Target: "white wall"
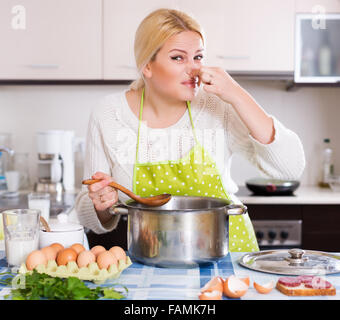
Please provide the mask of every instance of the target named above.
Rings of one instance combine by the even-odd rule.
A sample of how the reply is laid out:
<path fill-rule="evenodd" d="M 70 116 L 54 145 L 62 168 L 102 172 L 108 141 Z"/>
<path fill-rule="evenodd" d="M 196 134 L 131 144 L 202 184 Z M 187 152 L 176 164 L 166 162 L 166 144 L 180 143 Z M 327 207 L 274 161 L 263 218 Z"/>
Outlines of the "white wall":
<path fill-rule="evenodd" d="M 36 162 L 35 132 L 39 130 L 54 129 L 74 130 L 77 137 L 85 137 L 90 111 L 101 97 L 118 90 L 124 90 L 126 86 L 103 85 L 87 86 L 69 85 L 71 86 L 0 86 L 0 132 L 9 132 L 13 133 L 12 146 L 18 152 L 30 152 L 29 164 L 31 181 L 35 182 Z M 335 150 L 335 169 L 340 175 L 340 88 L 301 88 L 293 92 L 286 92 L 284 82 L 276 81 L 248 81 L 236 79 L 256 100 L 269 114 L 273 114 L 285 125 L 297 133 L 300 137 L 304 146 L 307 160 L 307 166 L 301 181 L 303 185 L 312 185 L 317 183 L 319 173 L 320 149 L 323 138 L 330 137 Z M 257 170 L 240 157 L 236 156 L 232 167 L 233 177 L 239 185 L 243 185 L 245 180 L 252 177 L 258 176 Z M 78 187 L 82 177 L 82 163 L 78 162 L 76 168 Z"/>

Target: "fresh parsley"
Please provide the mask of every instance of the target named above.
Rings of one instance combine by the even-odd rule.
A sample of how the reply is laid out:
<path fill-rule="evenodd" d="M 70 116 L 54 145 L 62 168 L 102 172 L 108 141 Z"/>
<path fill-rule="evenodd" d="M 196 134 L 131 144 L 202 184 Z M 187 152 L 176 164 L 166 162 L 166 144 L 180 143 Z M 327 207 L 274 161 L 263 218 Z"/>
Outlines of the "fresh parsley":
<path fill-rule="evenodd" d="M 86 300 L 109 299 L 123 299 L 127 297 L 121 292 L 117 291 L 111 287 L 102 287 L 98 286 L 94 288 L 90 288 L 81 280 L 75 277 L 62 278 L 54 277 L 33 270 L 32 274 L 22 275 L 26 278 L 20 280 L 23 282 L 11 289 L 11 294 L 5 296 L 6 299 L 21 300 L 38 300 L 42 299 L 57 300 Z M 17 275 L 9 273 L 5 273 L 1 275 L 7 274 L 8 276 L 2 279 L 0 283 L 10 287 L 13 279 Z M 127 294 L 128 288 L 124 287 Z"/>

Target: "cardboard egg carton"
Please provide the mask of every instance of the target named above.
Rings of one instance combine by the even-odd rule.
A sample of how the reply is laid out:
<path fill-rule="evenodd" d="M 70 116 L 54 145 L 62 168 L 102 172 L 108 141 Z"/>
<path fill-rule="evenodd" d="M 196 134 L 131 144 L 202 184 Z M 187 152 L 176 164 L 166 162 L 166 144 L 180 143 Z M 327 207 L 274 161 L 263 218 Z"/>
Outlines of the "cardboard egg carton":
<path fill-rule="evenodd" d="M 91 263 L 86 267 L 81 267 L 80 269 L 75 261 L 71 261 L 66 265 L 62 265 L 58 266 L 55 260 L 49 260 L 46 266 L 42 265 L 39 265 L 34 269 L 40 273 L 44 273 L 54 277 L 66 278 L 69 277 L 76 277 L 82 280 L 92 281 L 97 284 L 103 283 L 108 279 L 115 279 L 119 277 L 123 270 L 129 267 L 132 263 L 129 257 L 127 255 L 126 261 L 122 260 L 119 260 L 118 265 L 113 264 L 107 269 L 100 269 L 96 262 Z M 22 263 L 21 267 L 19 269 L 20 274 L 32 273 L 32 271 L 27 269 L 26 264 Z"/>

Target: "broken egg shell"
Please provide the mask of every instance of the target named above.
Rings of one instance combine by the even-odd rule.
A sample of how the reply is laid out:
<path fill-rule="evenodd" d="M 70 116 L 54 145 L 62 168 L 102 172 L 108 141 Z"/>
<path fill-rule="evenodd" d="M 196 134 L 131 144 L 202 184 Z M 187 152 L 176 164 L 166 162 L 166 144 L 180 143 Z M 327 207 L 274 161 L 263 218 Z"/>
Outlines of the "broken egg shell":
<path fill-rule="evenodd" d="M 199 296 L 199 300 L 222 300 L 222 291 L 216 290 L 212 291 L 210 291 L 200 292 Z"/>
<path fill-rule="evenodd" d="M 201 292 L 207 292 L 218 291 L 223 292 L 223 286 L 224 282 L 222 278 L 217 276 L 213 278 L 209 281 L 201 288 Z"/>
<path fill-rule="evenodd" d="M 223 291 L 224 295 L 230 298 L 239 298 L 243 296 L 247 291 L 249 286 L 243 281 L 235 276 L 231 274 L 224 282 Z"/>
<path fill-rule="evenodd" d="M 261 285 L 255 282 L 253 284 L 256 291 L 262 294 L 266 294 L 270 292 L 271 292 L 275 285 L 274 281 L 271 281 L 265 284 Z"/>

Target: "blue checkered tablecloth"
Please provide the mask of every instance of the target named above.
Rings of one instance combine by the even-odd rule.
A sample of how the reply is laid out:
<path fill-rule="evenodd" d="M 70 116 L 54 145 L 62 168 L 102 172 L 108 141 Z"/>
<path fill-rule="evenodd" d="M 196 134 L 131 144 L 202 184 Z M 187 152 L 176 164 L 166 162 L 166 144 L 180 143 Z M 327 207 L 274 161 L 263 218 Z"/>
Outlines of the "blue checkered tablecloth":
<path fill-rule="evenodd" d="M 238 260 L 246 253 L 229 253 L 226 257 L 210 265 L 187 269 L 159 268 L 145 265 L 135 262 L 130 266 L 124 270 L 118 279 L 106 281 L 102 286 L 110 286 L 114 285 L 118 289 L 122 286 L 128 287 L 127 300 L 197 300 L 200 289 L 214 276 L 220 276 L 224 279 L 233 274 L 239 277 L 250 276 L 250 286 L 247 292 L 241 299 L 244 300 L 302 300 L 340 300 L 340 274 L 331 275 L 327 275 L 326 279 L 334 285 L 337 291 L 336 296 L 298 297 L 292 297 L 286 296 L 274 289 L 268 294 L 261 294 L 257 293 L 253 286 L 254 281 L 260 284 L 264 284 L 272 280 L 277 281 L 280 275 L 271 274 L 254 271 L 239 265 Z M 7 264 L 4 251 L 0 251 L 0 273 L 8 271 Z M 10 288 L 0 285 L 0 299 L 10 292 Z M 90 287 L 97 286 L 91 282 L 85 282 Z M 229 299 L 223 296 L 224 301 Z"/>

